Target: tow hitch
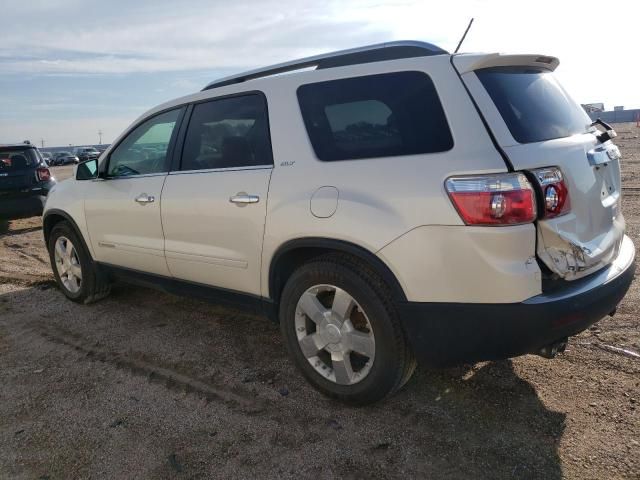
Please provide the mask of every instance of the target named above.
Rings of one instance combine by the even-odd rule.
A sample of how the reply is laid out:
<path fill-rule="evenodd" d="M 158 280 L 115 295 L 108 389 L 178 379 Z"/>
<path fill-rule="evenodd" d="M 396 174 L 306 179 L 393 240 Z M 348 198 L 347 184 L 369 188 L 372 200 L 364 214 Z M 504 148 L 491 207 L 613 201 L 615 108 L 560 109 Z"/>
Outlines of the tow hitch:
<path fill-rule="evenodd" d="M 567 345 L 568 339 L 566 336 L 565 338 L 545 346 L 539 349 L 535 354 L 545 358 L 552 359 L 556 357 L 558 353 L 561 353 L 565 351 Z"/>

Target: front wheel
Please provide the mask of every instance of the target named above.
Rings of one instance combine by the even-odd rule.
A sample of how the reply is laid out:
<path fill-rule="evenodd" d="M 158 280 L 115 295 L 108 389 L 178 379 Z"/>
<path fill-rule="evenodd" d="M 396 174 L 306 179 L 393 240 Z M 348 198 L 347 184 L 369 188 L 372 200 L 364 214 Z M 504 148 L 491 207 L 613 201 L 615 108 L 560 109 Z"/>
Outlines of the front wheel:
<path fill-rule="evenodd" d="M 67 221 L 62 221 L 54 226 L 49 237 L 48 248 L 55 279 L 63 293 L 71 300 L 82 303 L 90 303 L 106 296 L 110 290 L 110 284 L 93 260 L 74 228 Z"/>
<path fill-rule="evenodd" d="M 306 264 L 295 271 L 287 281 L 281 298 L 280 311 L 281 329 L 289 351 L 297 366 L 312 385 L 326 395 L 353 404 L 366 404 L 375 402 L 395 392 L 409 379 L 415 368 L 415 361 L 399 322 L 386 285 L 372 272 L 348 257 L 329 255 Z"/>

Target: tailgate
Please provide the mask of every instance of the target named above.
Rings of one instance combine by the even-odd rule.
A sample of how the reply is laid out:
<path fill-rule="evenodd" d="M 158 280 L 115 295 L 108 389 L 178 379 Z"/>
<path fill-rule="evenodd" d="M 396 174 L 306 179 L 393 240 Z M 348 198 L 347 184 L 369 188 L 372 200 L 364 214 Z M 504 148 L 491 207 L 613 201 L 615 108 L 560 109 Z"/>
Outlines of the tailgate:
<path fill-rule="evenodd" d="M 0 191 L 7 191 L 18 190 L 30 187 L 37 182 L 33 169 L 34 161 L 27 152 L 21 151 L 0 151 Z"/>
<path fill-rule="evenodd" d="M 488 56 L 489 60 L 470 62 L 467 57 L 461 64 L 462 76 L 499 144 L 515 170 L 528 171 L 544 167 L 559 167 L 568 190 L 570 206 L 567 212 L 554 218 L 541 217 L 537 222 L 537 255 L 553 273 L 568 280 L 579 278 L 597 270 L 613 261 L 617 255 L 624 235 L 625 223 L 620 211 L 620 153 L 610 140 L 601 144 L 590 126 L 591 121 L 583 110 L 558 83 L 552 73 L 558 60 L 545 64 L 539 60 L 553 58 L 537 56 Z M 544 204 L 543 191 L 539 190 L 539 202 Z M 469 64 L 482 67 L 476 70 L 469 70 Z"/>
<path fill-rule="evenodd" d="M 504 146 L 505 151 L 516 170 L 525 170 L 539 167 L 556 166 L 560 168 L 569 192 L 570 209 L 567 214 L 551 219 L 540 219 L 537 223 L 538 241 L 537 254 L 553 272 L 566 279 L 579 278 L 611 263 L 617 255 L 624 235 L 625 223 L 620 210 L 620 170 L 618 149 L 612 144 L 599 146 L 594 134 L 584 134 L 530 145 Z"/>

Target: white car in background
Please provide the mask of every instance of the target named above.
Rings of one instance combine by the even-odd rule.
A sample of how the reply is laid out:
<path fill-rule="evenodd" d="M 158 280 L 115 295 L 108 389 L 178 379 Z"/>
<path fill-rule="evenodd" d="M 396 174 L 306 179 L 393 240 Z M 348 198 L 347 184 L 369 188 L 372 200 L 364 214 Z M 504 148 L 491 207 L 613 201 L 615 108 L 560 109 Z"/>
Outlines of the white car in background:
<path fill-rule="evenodd" d="M 450 54 L 428 43 L 396 42 L 328 54 L 253 71 L 214 82 L 202 91 L 158 106 L 142 116 L 99 158 L 78 166 L 75 180 L 61 183 L 49 196 L 44 215 L 44 232 L 55 276 L 63 293 L 72 300 L 87 303 L 107 295 L 111 281 L 123 280 L 249 308 L 280 322 L 284 339 L 296 365 L 315 387 L 332 397 L 358 404 L 376 401 L 396 391 L 412 376 L 417 360 L 437 365 L 505 358 L 534 352 L 551 358 L 565 347 L 567 339 L 615 310 L 633 280 L 635 248 L 627 236 L 620 206 L 620 156 L 607 125 L 602 133 L 553 78 L 558 59 L 542 55 Z"/>

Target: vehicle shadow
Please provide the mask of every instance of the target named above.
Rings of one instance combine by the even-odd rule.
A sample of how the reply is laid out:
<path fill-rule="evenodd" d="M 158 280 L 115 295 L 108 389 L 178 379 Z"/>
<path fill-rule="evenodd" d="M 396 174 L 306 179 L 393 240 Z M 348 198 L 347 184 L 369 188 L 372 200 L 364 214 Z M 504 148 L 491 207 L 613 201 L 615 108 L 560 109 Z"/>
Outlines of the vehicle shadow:
<path fill-rule="evenodd" d="M 512 361 L 491 362 L 445 370 L 419 368 L 409 384 L 390 399 L 369 407 L 353 408 L 323 397 L 305 382 L 288 359 L 277 326 L 267 320 L 199 302 L 139 288 L 115 287 L 111 297 L 92 306 L 77 305 L 64 299 L 52 280 L 0 295 L 0 329 L 32 347 L 18 349 L 19 364 L 29 364 L 33 357 L 42 358 L 42 349 L 63 359 L 69 385 L 60 384 L 56 377 L 45 383 L 49 365 L 30 387 L 33 395 L 45 395 L 50 387 L 60 393 L 69 390 L 69 402 L 77 395 L 75 384 L 83 375 L 75 373 L 74 352 L 85 360 L 80 367 L 94 371 L 114 370 L 118 383 L 124 374 L 143 390 L 160 379 L 168 395 L 155 396 L 149 411 L 173 411 L 176 392 L 190 392 L 193 399 L 211 394 L 196 423 L 209 423 L 212 416 L 230 436 L 224 442 L 243 445 L 230 460 L 244 477 L 255 476 L 256 471 L 273 472 L 286 466 L 300 478 L 367 478 L 489 478 L 494 479 L 563 478 L 558 448 L 565 426 L 565 414 L 550 410 L 540 399 L 533 385 L 519 376 Z M 128 422 L 149 425 L 148 431 L 138 432 L 153 446 L 175 442 L 189 446 L 182 459 L 185 465 L 205 465 L 215 454 L 225 456 L 220 438 L 207 436 L 207 442 L 195 441 L 189 426 L 173 423 L 170 416 L 147 416 L 145 411 L 127 410 Z M 131 402 L 129 392 L 118 398 L 119 386 L 102 373 L 86 386 L 90 398 L 94 389 L 114 391 L 108 405 L 114 412 Z M 219 400 L 228 397 L 246 399 L 259 407 L 245 414 L 241 409 L 228 418 L 219 412 L 227 409 Z M 134 461 L 139 452 L 136 442 L 117 442 L 117 453 L 125 466 Z M 38 465 L 55 453 L 48 442 L 23 453 Z M 47 421 L 42 428 L 45 433 L 63 431 L 72 439 L 77 425 Z M 81 458 L 69 459 L 67 474 L 73 473 L 73 461 L 88 465 L 97 450 L 83 449 Z M 0 406 L 0 418 L 12 419 L 12 405 Z M 106 407 L 96 404 L 91 415 L 102 416 Z M 29 414 L 50 419 L 45 410 Z M 321 476 L 318 464 L 329 465 Z M 212 357 L 217 373 L 211 377 Z M 9 430 L 23 428 L 16 422 Z M 0 348 L 0 360 L 8 353 Z M 239 421 L 245 426 L 238 431 L 236 425 Z M 301 459 L 290 465 L 292 456 Z M 252 437 L 246 430 L 260 432 Z M 7 371 L 8 380 L 16 372 Z M 48 305 L 43 312 L 37 305 Z"/>
<path fill-rule="evenodd" d="M 5 237 L 17 236 L 17 235 L 29 233 L 42 230 L 42 226 L 31 227 L 27 227 L 18 229 L 9 229 L 9 225 L 7 221 L 4 231 L 3 228 L 2 221 L 0 221 L 0 236 Z"/>
<path fill-rule="evenodd" d="M 431 450 L 424 460 L 447 459 L 438 471 L 424 471 L 440 478 L 443 471 L 449 471 L 452 478 L 535 478 L 562 479 L 561 461 L 558 453 L 559 443 L 565 428 L 565 414 L 551 410 L 543 404 L 533 385 L 516 374 L 512 360 L 506 360 L 444 370 L 419 368 L 411 382 L 395 397 L 388 401 L 378 413 L 384 416 L 384 409 L 398 409 L 404 416 L 404 426 L 411 433 L 415 443 Z"/>
<path fill-rule="evenodd" d="M 40 216 L 32 216 L 34 217 L 29 217 L 10 220 L 0 217 L 0 236 L 13 236 L 32 232 L 42 230 L 42 221 Z"/>

